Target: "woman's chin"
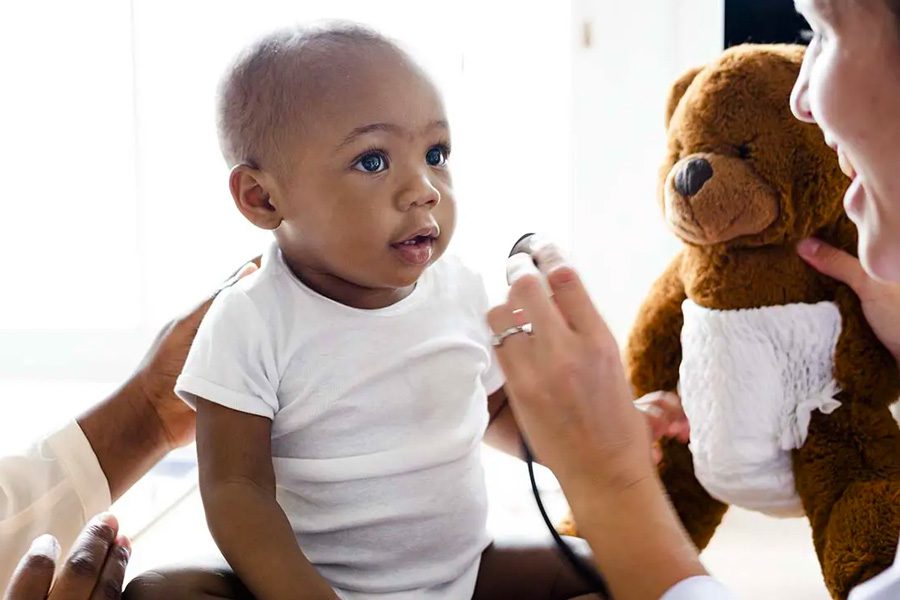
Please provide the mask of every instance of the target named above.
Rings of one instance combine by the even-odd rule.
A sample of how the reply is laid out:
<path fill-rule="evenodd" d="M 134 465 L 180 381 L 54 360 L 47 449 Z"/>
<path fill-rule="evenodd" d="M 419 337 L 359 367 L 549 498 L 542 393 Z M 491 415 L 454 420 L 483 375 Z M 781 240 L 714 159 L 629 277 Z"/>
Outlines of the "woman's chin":
<path fill-rule="evenodd" d="M 859 236 L 859 257 L 864 268 L 871 276 L 884 281 L 900 282 L 900 219 L 894 217 L 871 191 L 857 178 L 846 192 L 844 204 L 847 215 L 857 225 Z"/>
<path fill-rule="evenodd" d="M 880 235 L 870 236 L 867 232 L 861 233 L 859 253 L 862 265 L 868 274 L 875 278 L 880 280 L 900 283 L 900 235 L 889 235 L 885 232 L 880 232 Z"/>

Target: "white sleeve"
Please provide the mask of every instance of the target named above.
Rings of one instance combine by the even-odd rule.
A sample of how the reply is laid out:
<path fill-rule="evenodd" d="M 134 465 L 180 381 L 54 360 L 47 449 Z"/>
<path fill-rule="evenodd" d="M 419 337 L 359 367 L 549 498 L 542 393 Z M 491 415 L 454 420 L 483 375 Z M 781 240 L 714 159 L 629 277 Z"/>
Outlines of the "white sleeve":
<path fill-rule="evenodd" d="M 35 538 L 45 533 L 52 533 L 60 543 L 62 556 L 66 555 L 88 519 L 109 508 L 111 501 L 108 483 L 90 444 L 78 424 L 74 422 L 31 447 L 24 454 L 0 458 L 0 597 L 4 596 L 6 587 L 16 566 Z"/>
<path fill-rule="evenodd" d="M 491 347 L 490 352 L 490 363 L 487 369 L 482 376 L 482 383 L 488 395 L 492 394 L 501 388 L 505 383 L 505 376 L 500 366 L 495 353 Z"/>
<path fill-rule="evenodd" d="M 900 597 L 900 550 L 898 550 L 898 555 L 893 565 L 883 572 L 875 577 L 861 584 L 852 590 L 848 596 L 848 600 L 895 600 Z"/>
<path fill-rule="evenodd" d="M 482 385 L 489 396 L 501 388 L 505 382 L 505 376 L 502 371 L 491 343 L 492 333 L 487 322 L 487 316 L 490 306 L 483 280 L 479 274 L 471 273 L 473 281 L 471 293 L 474 300 L 476 313 L 481 330 L 484 344 L 489 356 L 489 363 L 481 375 Z"/>
<path fill-rule="evenodd" d="M 709 576 L 694 576 L 681 581 L 668 590 L 659 600 L 737 600 L 736 596 L 717 580 Z"/>
<path fill-rule="evenodd" d="M 277 397 L 278 374 L 274 350 L 275 342 L 269 334 L 269 329 L 255 304 L 240 288 L 232 287 L 223 291 L 216 299 L 201 324 L 176 385 L 175 392 L 194 409 L 198 397 L 234 410 L 272 419 L 279 408 Z"/>

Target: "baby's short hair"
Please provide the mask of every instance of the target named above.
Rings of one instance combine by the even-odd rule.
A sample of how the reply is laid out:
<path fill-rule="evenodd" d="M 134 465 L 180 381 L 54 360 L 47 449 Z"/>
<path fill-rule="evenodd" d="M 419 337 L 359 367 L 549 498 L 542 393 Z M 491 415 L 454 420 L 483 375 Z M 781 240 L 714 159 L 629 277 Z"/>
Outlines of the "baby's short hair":
<path fill-rule="evenodd" d="M 298 106 L 298 92 L 303 85 L 313 59 L 321 56 L 322 52 L 309 52 L 310 47 L 327 53 L 329 49 L 370 44 L 389 46 L 399 50 L 391 40 L 374 30 L 358 24 L 346 22 L 330 22 L 313 26 L 298 26 L 276 31 L 262 37 L 241 52 L 225 74 L 220 84 L 217 105 L 217 125 L 220 148 L 228 165 L 247 164 L 255 168 L 279 168 L 278 154 L 284 139 L 297 129 L 296 121 L 301 115 L 302 107 Z"/>

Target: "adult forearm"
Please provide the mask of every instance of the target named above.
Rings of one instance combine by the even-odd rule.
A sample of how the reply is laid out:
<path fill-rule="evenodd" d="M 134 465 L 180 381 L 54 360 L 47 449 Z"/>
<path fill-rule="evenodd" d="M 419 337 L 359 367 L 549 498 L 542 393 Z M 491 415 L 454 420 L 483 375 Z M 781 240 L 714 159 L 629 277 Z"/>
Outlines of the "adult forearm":
<path fill-rule="evenodd" d="M 110 396 L 77 418 L 79 424 L 95 453 L 108 482 L 112 499 L 116 500 L 138 480 L 170 450 L 171 446 L 158 415 L 136 381 L 132 378 Z"/>
<path fill-rule="evenodd" d="M 242 581 L 259 600 L 291 598 L 306 600 L 337 600 L 337 596 L 327 582 L 304 556 L 298 545 L 289 521 L 269 491 L 243 479 L 200 486 L 211 533 L 223 554 Z"/>
<path fill-rule="evenodd" d="M 616 600 L 656 600 L 675 584 L 689 577 L 706 574 L 696 550 L 671 506 L 657 477 L 652 475 L 621 490 L 590 490 L 588 485 L 570 485 L 573 494 L 569 497 L 580 532 L 588 541 L 595 555 L 598 566 L 607 579 Z"/>

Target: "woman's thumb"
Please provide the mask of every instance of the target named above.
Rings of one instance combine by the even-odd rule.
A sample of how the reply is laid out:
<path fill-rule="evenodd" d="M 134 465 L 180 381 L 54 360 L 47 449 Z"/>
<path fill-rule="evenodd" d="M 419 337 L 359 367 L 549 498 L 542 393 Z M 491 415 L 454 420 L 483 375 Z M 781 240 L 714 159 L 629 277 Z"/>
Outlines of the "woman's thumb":
<path fill-rule="evenodd" d="M 797 247 L 797 251 L 800 257 L 821 273 L 847 284 L 859 295 L 862 282 L 866 280 L 866 275 L 858 259 L 849 254 L 815 238 L 809 238 L 800 242 Z"/>

